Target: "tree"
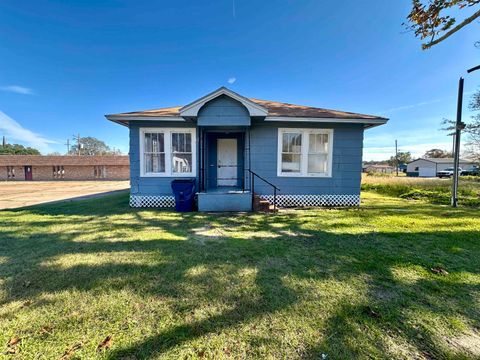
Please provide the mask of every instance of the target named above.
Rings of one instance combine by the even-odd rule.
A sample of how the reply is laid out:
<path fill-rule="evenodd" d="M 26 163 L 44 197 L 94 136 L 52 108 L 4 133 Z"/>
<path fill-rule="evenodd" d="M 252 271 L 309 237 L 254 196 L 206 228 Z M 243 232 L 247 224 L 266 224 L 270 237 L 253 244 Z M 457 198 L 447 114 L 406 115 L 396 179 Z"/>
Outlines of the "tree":
<path fill-rule="evenodd" d="M 472 117 L 472 121 L 466 124 L 465 128 L 463 129 L 463 133 L 467 135 L 466 142 L 466 146 L 465 157 L 477 162 L 480 162 L 480 90 L 477 90 L 473 96 L 469 105 L 470 110 L 479 112 Z M 455 130 L 456 121 L 449 119 L 443 119 L 442 123 L 443 127 L 441 130 L 448 131 L 449 135 L 453 135 Z"/>
<path fill-rule="evenodd" d="M 0 145 L 0 155 L 40 155 L 40 154 L 39 150 L 30 147 L 26 147 L 22 145 L 18 144 L 3 144 L 5 145 Z"/>
<path fill-rule="evenodd" d="M 76 144 L 71 147 L 69 154 L 74 155 L 119 155 L 122 153 L 117 150 L 111 150 L 109 146 L 105 142 L 94 137 L 81 137 L 80 140 L 80 144 Z"/>
<path fill-rule="evenodd" d="M 405 164 L 413 160 L 410 152 L 406 151 L 408 152 L 398 152 L 398 163 L 401 164 Z M 388 159 L 388 164 L 391 166 L 396 166 L 397 158 L 396 156 L 391 156 L 389 160 Z"/>
<path fill-rule="evenodd" d="M 452 158 L 453 156 L 452 152 L 446 151 L 448 150 L 436 149 L 433 149 L 426 151 L 424 155 L 424 158 Z"/>
<path fill-rule="evenodd" d="M 422 45 L 422 49 L 428 49 L 446 39 L 475 20 L 480 17 L 480 9 L 476 6 L 480 4 L 480 0 L 412 0 L 412 9 L 407 17 L 408 23 L 404 23 L 407 29 L 413 31 L 416 37 L 418 37 L 422 40 L 427 39 Z M 458 25 L 456 18 L 446 13 L 458 12 L 459 10 L 473 8 L 475 12 L 466 17 Z"/>
<path fill-rule="evenodd" d="M 477 90 L 473 96 L 469 106 L 472 111 L 476 111 L 479 112 L 472 117 L 472 122 L 468 123 L 465 128 L 464 132 L 468 134 L 467 143 L 466 156 L 477 162 L 480 162 L 480 90 Z"/>

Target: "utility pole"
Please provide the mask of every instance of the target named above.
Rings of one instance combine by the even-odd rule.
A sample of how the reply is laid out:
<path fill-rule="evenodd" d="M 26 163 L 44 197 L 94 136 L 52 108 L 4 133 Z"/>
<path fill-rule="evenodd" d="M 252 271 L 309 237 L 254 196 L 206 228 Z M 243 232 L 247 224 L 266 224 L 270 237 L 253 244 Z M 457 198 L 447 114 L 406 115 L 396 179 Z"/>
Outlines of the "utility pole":
<path fill-rule="evenodd" d="M 69 155 L 70 151 L 70 143 L 69 139 L 67 139 L 66 144 L 63 144 L 67 146 L 67 155 Z"/>
<path fill-rule="evenodd" d="M 81 138 L 79 132 L 76 137 L 74 134 L 73 137 L 76 141 L 77 145 L 77 156 L 81 155 L 80 154 L 81 146 Z"/>
<path fill-rule="evenodd" d="M 465 128 L 465 124 L 461 120 L 462 116 L 463 96 L 464 82 L 464 78 L 460 76 L 459 83 L 458 93 L 457 108 L 457 113 L 455 129 L 454 146 L 454 169 L 452 189 L 451 207 L 457 207 L 458 197 L 458 181 L 459 173 L 458 175 L 459 167 L 459 155 L 460 147 L 461 129 Z"/>
<path fill-rule="evenodd" d="M 457 113 L 455 129 L 454 144 L 454 169 L 452 189 L 451 206 L 456 208 L 458 204 L 458 191 L 459 169 L 459 160 L 461 131 L 465 128 L 465 123 L 462 122 L 463 91 L 464 87 L 464 78 L 460 76 L 459 83 L 458 93 L 457 108 Z M 477 70 L 480 70 L 480 65 L 467 70 L 467 74 Z"/>
<path fill-rule="evenodd" d="M 397 140 L 395 140 L 395 151 L 396 167 L 396 175 L 398 178 L 399 172 L 399 166 L 398 151 Z"/>

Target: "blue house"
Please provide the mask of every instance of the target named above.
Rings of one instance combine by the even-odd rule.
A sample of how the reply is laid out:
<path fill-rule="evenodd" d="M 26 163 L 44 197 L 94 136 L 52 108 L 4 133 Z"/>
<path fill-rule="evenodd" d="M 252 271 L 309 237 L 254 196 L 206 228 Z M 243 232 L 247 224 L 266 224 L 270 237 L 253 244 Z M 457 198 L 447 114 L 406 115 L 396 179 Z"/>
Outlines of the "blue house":
<path fill-rule="evenodd" d="M 171 188 L 172 179 L 195 178 L 199 211 L 250 211 L 255 198 L 283 207 L 310 206 L 358 206 L 360 202 L 360 188 L 362 165 L 363 134 L 365 129 L 384 124 L 389 120 L 382 117 L 248 98 L 223 87 L 184 106 L 107 115 L 107 119 L 129 127 L 130 137 L 130 166 L 131 178 L 130 207 L 171 207 L 176 204 Z"/>

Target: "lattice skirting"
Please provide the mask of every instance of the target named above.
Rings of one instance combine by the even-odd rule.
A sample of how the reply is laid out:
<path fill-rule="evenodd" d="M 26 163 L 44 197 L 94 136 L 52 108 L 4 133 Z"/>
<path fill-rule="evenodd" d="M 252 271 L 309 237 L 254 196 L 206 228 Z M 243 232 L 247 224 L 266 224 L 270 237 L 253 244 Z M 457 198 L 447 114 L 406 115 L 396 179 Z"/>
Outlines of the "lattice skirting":
<path fill-rule="evenodd" d="M 151 207 L 170 208 L 175 206 L 175 196 L 150 196 L 130 195 L 130 199 L 129 203 L 130 207 Z"/>
<path fill-rule="evenodd" d="M 277 195 L 277 205 L 281 207 L 317 207 L 315 206 L 333 207 L 360 206 L 360 195 Z M 273 205 L 273 195 L 260 195 L 261 198 L 267 200 Z"/>
<path fill-rule="evenodd" d="M 333 207 L 360 206 L 360 195 L 277 195 L 277 205 L 281 207 Z M 130 207 L 148 207 L 171 208 L 175 206 L 175 200 L 174 196 L 149 196 L 131 195 L 129 203 Z M 273 195 L 260 195 L 261 198 L 267 200 L 273 204 Z"/>

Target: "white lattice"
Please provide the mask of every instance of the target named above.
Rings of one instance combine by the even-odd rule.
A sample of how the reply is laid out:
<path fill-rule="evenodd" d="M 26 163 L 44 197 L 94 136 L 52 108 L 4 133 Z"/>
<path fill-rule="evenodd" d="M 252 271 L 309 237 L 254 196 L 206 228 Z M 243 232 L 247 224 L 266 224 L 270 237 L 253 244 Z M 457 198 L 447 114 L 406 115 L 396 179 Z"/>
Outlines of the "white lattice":
<path fill-rule="evenodd" d="M 175 196 L 150 196 L 130 195 L 130 199 L 129 203 L 130 207 L 154 207 L 169 208 L 175 206 Z"/>
<path fill-rule="evenodd" d="M 281 207 L 317 207 L 315 206 L 332 207 L 360 206 L 360 195 L 343 195 L 337 194 L 339 195 L 277 195 L 277 205 Z M 261 199 L 268 200 L 273 205 L 273 195 L 260 195 Z"/>

